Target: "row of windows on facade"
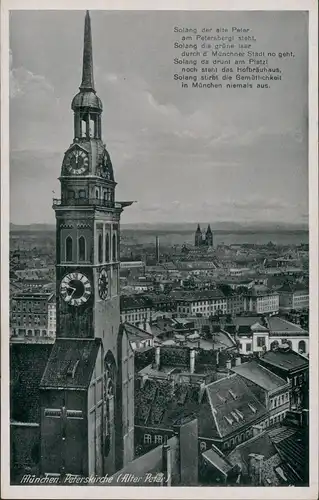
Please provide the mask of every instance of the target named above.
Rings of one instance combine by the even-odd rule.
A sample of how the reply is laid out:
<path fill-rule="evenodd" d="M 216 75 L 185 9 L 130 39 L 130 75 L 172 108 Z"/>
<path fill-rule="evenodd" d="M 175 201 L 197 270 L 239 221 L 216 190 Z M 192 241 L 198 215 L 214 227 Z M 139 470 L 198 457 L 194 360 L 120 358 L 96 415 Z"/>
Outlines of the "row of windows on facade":
<path fill-rule="evenodd" d="M 114 190 L 110 188 L 108 188 L 103 192 L 103 196 L 100 197 L 100 191 L 96 188 L 95 195 L 95 199 L 102 199 L 105 201 L 108 201 L 113 202 L 114 200 Z M 81 199 L 85 200 L 88 198 L 87 191 L 85 190 L 79 190 L 77 193 L 73 190 L 68 190 L 67 193 L 67 198 L 69 201 L 74 199 L 76 198 L 76 194 L 78 194 L 78 198 Z"/>
<path fill-rule="evenodd" d="M 241 351 L 245 345 L 246 348 L 246 352 L 250 352 L 252 349 L 252 343 L 250 342 L 248 342 L 244 344 L 243 343 L 239 343 L 239 348 Z M 263 347 L 266 345 L 265 338 L 266 337 L 257 337 L 257 347 Z M 300 340 L 298 344 L 298 350 L 302 350 L 304 353 L 306 350 L 306 344 L 304 340 Z M 271 348 L 273 347 L 273 343 L 271 343 Z"/>
<path fill-rule="evenodd" d="M 98 260 L 100 263 L 103 262 L 103 255 L 104 257 L 104 261 L 109 262 L 110 260 L 110 239 L 108 234 L 105 235 L 104 254 L 103 253 L 103 238 L 102 234 L 99 234 L 98 241 Z M 87 249 L 86 240 L 84 236 L 80 236 L 78 239 L 78 261 L 87 261 Z M 71 236 L 67 236 L 65 243 L 65 262 L 73 262 L 73 240 Z M 117 235 L 113 234 L 112 241 L 112 256 L 114 262 L 117 258 L 117 243 L 116 236 Z"/>
<path fill-rule="evenodd" d="M 266 337 L 257 337 L 257 347 L 263 347 L 266 345 L 265 338 Z M 252 349 L 252 343 L 250 342 L 244 344 L 246 347 L 246 352 L 250 352 Z M 239 343 L 239 349 L 242 350 L 243 348 L 243 344 L 241 343 Z"/>
<path fill-rule="evenodd" d="M 15 321 L 18 325 L 24 325 L 25 327 L 28 321 L 29 327 L 33 323 L 37 325 L 46 324 L 46 318 L 45 316 L 41 317 L 37 316 L 33 316 L 29 315 L 28 317 L 26 316 L 22 316 L 14 314 L 11 315 L 11 320 L 14 324 Z"/>
<path fill-rule="evenodd" d="M 287 391 L 287 393 L 277 396 L 271 399 L 270 404 L 270 408 L 272 409 L 277 407 L 288 402 L 289 402 L 289 394 Z"/>
<path fill-rule="evenodd" d="M 48 336 L 46 335 L 52 336 L 56 333 L 55 332 L 54 330 L 50 330 L 48 331 L 44 329 L 43 330 L 37 329 L 32 330 L 30 329 L 13 329 L 13 335 L 26 336 L 37 336 L 35 337 L 42 336 Z"/>
<path fill-rule="evenodd" d="M 246 431 L 241 433 L 227 441 L 223 444 L 223 448 L 226 449 L 230 448 L 246 440 L 251 438 L 253 434 L 253 429 L 251 428 Z M 144 434 L 144 444 L 161 444 L 164 442 L 164 438 L 162 435 L 158 435 Z M 283 420 L 287 412 L 285 411 L 281 413 L 260 424 L 262 428 L 263 427 L 267 427 Z M 200 441 L 200 449 L 203 453 L 207 448 L 207 443 L 204 441 Z"/>
<path fill-rule="evenodd" d="M 203 307 L 197 306 L 192 306 L 192 310 L 195 311 L 216 311 L 216 309 L 220 309 L 222 310 L 226 309 L 227 305 L 226 302 L 221 304 L 217 303 L 213 304 L 209 306 L 201 306 Z"/>
<path fill-rule="evenodd" d="M 123 315 L 124 319 L 124 321 L 139 321 L 146 320 L 147 318 L 145 314 L 145 313 L 136 313 L 132 314 L 125 314 Z"/>
<path fill-rule="evenodd" d="M 13 301 L 11 306 L 13 311 L 16 310 L 25 312 L 42 311 L 46 312 L 47 308 L 47 304 L 44 302 L 33 302 L 17 301 Z"/>
<path fill-rule="evenodd" d="M 211 299 L 213 300 L 206 300 L 202 301 L 192 302 L 192 307 L 196 306 L 211 305 L 218 305 L 216 304 L 226 305 L 226 299 L 220 300 L 222 299 L 216 299 L 218 300 Z"/>

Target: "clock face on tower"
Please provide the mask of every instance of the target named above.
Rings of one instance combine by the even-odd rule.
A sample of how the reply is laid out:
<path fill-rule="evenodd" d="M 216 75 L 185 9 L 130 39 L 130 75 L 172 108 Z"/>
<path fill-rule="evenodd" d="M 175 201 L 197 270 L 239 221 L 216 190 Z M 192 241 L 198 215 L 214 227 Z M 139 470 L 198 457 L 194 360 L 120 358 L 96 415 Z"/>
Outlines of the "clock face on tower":
<path fill-rule="evenodd" d="M 63 278 L 60 285 L 60 293 L 63 300 L 68 304 L 72 306 L 79 306 L 87 302 L 92 292 L 91 284 L 88 278 L 84 274 L 77 272 L 66 274 Z"/>
<path fill-rule="evenodd" d="M 102 300 L 104 300 L 107 298 L 108 294 L 109 283 L 107 270 L 106 269 L 102 269 L 99 276 L 98 283 L 98 287 L 99 295 Z"/>
<path fill-rule="evenodd" d="M 75 150 L 69 152 L 65 161 L 66 170 L 71 174 L 80 175 L 86 172 L 88 167 L 89 162 L 87 153 L 81 150 Z"/>

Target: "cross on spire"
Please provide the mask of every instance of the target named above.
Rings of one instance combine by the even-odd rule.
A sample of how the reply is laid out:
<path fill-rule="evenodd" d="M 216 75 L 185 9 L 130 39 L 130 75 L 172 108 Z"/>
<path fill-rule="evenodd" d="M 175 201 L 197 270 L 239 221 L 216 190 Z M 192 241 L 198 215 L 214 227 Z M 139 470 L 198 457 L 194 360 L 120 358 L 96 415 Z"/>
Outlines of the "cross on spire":
<path fill-rule="evenodd" d="M 94 84 L 93 69 L 93 59 L 92 44 L 91 23 L 89 11 L 86 11 L 84 31 L 84 36 L 83 59 L 82 76 L 82 80 L 80 88 L 81 91 L 91 91 L 95 92 Z"/>

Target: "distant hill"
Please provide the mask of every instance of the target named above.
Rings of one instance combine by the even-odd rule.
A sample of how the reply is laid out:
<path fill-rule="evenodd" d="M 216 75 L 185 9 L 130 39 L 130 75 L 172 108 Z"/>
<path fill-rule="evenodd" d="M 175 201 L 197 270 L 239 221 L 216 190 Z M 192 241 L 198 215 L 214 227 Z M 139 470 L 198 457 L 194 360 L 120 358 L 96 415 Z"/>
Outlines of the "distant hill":
<path fill-rule="evenodd" d="M 302 223 L 288 223 L 266 222 L 239 222 L 225 221 L 223 222 L 211 222 L 210 224 L 213 232 L 226 233 L 233 232 L 237 233 L 268 232 L 283 232 L 308 231 L 308 224 Z M 197 223 L 139 223 L 137 224 L 121 224 L 121 228 L 125 231 L 131 231 L 159 233 L 187 233 L 196 231 Z M 27 225 L 19 225 L 10 223 L 10 232 L 46 232 L 55 231 L 55 225 L 51 224 L 35 223 Z M 208 226 L 207 222 L 199 222 L 203 230 Z"/>
<path fill-rule="evenodd" d="M 40 231 L 42 232 L 55 231 L 55 225 L 53 224 L 49 224 L 37 223 L 26 225 L 19 225 L 10 223 L 10 231 L 13 232 L 17 231 L 22 232 L 20 231 L 36 232 Z"/>

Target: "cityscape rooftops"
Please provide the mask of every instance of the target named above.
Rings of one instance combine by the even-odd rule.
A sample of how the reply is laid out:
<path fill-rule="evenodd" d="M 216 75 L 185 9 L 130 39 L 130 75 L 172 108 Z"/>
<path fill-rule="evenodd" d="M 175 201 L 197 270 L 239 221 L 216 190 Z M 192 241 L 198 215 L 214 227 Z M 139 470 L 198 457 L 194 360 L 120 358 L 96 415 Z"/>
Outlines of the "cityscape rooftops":
<path fill-rule="evenodd" d="M 12 297 L 12 299 L 17 300 L 25 300 L 48 301 L 56 297 L 55 296 L 52 292 L 29 292 L 25 291 L 27 292 L 21 292 L 15 293 Z"/>
<path fill-rule="evenodd" d="M 121 311 L 131 310 L 145 308 L 150 308 L 151 306 L 151 302 L 149 298 L 145 296 L 136 295 L 130 296 L 132 295 L 128 296 L 121 295 L 120 298 L 120 307 Z"/>
<path fill-rule="evenodd" d="M 309 288 L 307 285 L 300 283 L 284 283 L 278 290 L 279 294 L 281 292 L 289 292 L 293 293 L 299 291 L 303 291 L 307 293 L 309 293 Z"/>
<path fill-rule="evenodd" d="M 226 299 L 224 294 L 221 290 L 217 289 L 215 290 L 204 290 L 188 292 L 176 293 L 176 299 L 180 301 L 190 302 L 206 300 L 222 299 Z"/>

